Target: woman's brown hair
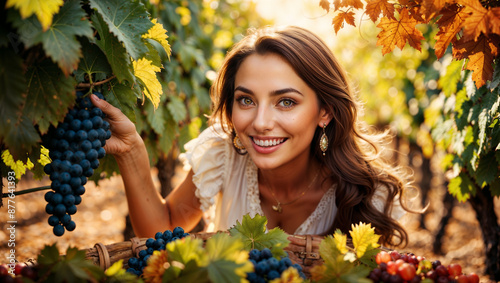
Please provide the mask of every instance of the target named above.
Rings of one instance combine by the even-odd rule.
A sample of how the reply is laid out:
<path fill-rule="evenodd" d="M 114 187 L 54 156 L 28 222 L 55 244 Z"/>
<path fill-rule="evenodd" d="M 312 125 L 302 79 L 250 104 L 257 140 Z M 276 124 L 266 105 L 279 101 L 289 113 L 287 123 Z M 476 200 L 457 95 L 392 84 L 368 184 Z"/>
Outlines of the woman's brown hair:
<path fill-rule="evenodd" d="M 390 165 L 381 158 L 381 135 L 369 132 L 357 118 L 359 105 L 347 79 L 347 75 L 325 43 L 318 37 L 306 29 L 292 26 L 280 29 L 266 28 L 254 31 L 238 43 L 228 53 L 211 90 L 213 105 L 213 112 L 210 123 L 221 122 L 225 132 L 233 135 L 233 126 L 231 121 L 236 73 L 243 60 L 252 54 L 274 53 L 285 59 L 308 86 L 315 91 L 321 106 L 332 115 L 332 120 L 326 129 L 329 145 L 325 157 L 319 148 L 319 140 L 323 128 L 317 127 L 311 148 L 311 155 L 324 165 L 333 181 L 337 183 L 336 194 L 337 213 L 329 233 L 339 229 L 346 234 L 351 228 L 351 224 L 356 224 L 360 222 L 371 223 L 377 234 L 381 235 L 380 240 L 382 244 L 394 246 L 405 245 L 408 237 L 403 227 L 391 217 L 394 202 L 399 201 L 406 210 L 402 195 L 408 185 L 400 168 Z M 382 211 L 375 208 L 372 202 L 376 190 L 382 187 L 387 188 L 387 200 Z"/>

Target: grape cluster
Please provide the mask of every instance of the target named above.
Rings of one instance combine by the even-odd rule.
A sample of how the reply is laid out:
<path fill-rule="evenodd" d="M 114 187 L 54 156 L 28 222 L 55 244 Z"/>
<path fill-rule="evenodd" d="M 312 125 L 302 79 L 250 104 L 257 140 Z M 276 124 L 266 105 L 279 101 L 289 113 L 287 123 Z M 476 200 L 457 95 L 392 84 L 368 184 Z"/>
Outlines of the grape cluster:
<path fill-rule="evenodd" d="M 377 264 L 377 268 L 373 269 L 367 277 L 374 282 L 389 282 L 393 283 L 406 282 L 417 283 L 424 280 L 442 283 L 450 282 L 465 283 L 479 283 L 479 277 L 476 273 L 463 274 L 460 264 L 453 263 L 447 266 L 441 264 L 440 260 L 430 261 L 420 256 L 416 256 L 411 253 L 400 253 L 396 251 L 381 251 L 376 255 L 375 260 Z"/>
<path fill-rule="evenodd" d="M 105 156 L 105 151 L 103 147 L 111 135 L 109 123 L 104 120 L 105 116 L 101 110 L 93 105 L 89 97 L 81 92 L 77 92 L 76 106 L 70 109 L 63 122 L 56 127 L 51 127 L 46 135 L 42 137 L 43 144 L 48 149 L 51 162 L 44 167 L 45 173 L 50 176 L 52 190 L 45 194 L 45 199 L 47 203 L 45 210 L 49 215 L 48 222 L 53 228 L 53 233 L 57 236 L 62 236 L 66 230 L 72 231 L 77 227 L 71 216 L 77 212 L 77 205 L 81 203 L 88 177 L 92 176 L 95 170 L 99 165 L 99 159 Z M 94 92 L 99 98 L 104 99 L 103 95 L 98 92 Z"/>
<path fill-rule="evenodd" d="M 146 249 L 140 251 L 137 257 L 132 257 L 128 259 L 128 267 L 127 272 L 140 276 L 143 272 L 143 270 L 147 265 L 148 260 L 155 250 L 165 250 L 166 244 L 189 235 L 189 233 L 185 233 L 183 227 L 177 227 L 172 230 L 167 230 L 163 232 L 157 232 L 154 238 L 150 238 L 145 241 Z"/>
<path fill-rule="evenodd" d="M 11 265 L 4 264 L 0 264 L 0 282 L 8 283 L 11 282 L 35 282 L 39 279 L 38 274 L 37 268 L 34 266 L 28 266 L 24 263 L 16 262 L 13 268 Z"/>
<path fill-rule="evenodd" d="M 280 278 L 281 274 L 282 273 L 289 268 L 295 268 L 303 279 L 305 279 L 305 275 L 302 270 L 302 267 L 298 264 L 293 264 L 291 260 L 288 256 L 283 257 L 279 260 L 273 256 L 272 252 L 269 248 L 265 248 L 261 250 L 255 249 L 250 250 L 249 255 L 249 259 L 252 263 L 254 267 L 254 272 L 247 273 L 247 280 L 251 283 L 269 282 L 274 279 Z"/>

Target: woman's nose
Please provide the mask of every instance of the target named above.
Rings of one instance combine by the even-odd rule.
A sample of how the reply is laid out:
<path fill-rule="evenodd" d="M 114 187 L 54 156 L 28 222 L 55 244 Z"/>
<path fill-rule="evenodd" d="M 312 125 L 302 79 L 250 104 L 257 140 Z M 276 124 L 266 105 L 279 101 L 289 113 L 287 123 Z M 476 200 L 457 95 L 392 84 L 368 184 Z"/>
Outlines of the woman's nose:
<path fill-rule="evenodd" d="M 273 113 L 272 109 L 268 106 L 265 106 L 259 105 L 257 109 L 256 115 L 254 118 L 253 124 L 255 129 L 259 132 L 264 132 L 272 130 L 272 129 L 274 125 Z"/>

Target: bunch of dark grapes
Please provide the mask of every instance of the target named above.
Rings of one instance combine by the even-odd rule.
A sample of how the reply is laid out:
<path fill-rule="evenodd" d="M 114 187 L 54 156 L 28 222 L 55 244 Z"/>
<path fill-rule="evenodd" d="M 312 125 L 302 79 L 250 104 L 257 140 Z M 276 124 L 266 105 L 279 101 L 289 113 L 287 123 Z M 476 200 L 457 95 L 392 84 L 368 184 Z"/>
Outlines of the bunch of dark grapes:
<path fill-rule="evenodd" d="M 273 256 L 272 252 L 269 248 L 265 248 L 261 250 L 256 249 L 252 249 L 249 253 L 249 259 L 252 263 L 254 267 L 254 272 L 247 273 L 247 280 L 251 283 L 269 282 L 274 279 L 280 278 L 282 273 L 289 268 L 295 268 L 301 277 L 305 280 L 305 275 L 302 270 L 302 267 L 298 264 L 293 264 L 291 260 L 288 256 L 283 257 L 279 260 Z"/>
<path fill-rule="evenodd" d="M 155 250 L 159 251 L 161 250 L 165 250 L 166 244 L 189 235 L 189 233 L 185 233 L 183 227 L 177 227 L 172 230 L 167 230 L 163 232 L 157 232 L 154 238 L 150 238 L 146 240 L 146 249 L 140 251 L 137 257 L 132 257 L 128 259 L 128 267 L 127 272 L 140 276 L 142 275 L 144 269 L 147 265 L 148 260 Z"/>
<path fill-rule="evenodd" d="M 104 120 L 105 116 L 101 110 L 93 105 L 89 97 L 77 91 L 76 105 L 70 109 L 63 122 L 56 127 L 51 127 L 46 135 L 42 137 L 43 144 L 48 149 L 51 162 L 44 167 L 44 172 L 50 176 L 52 190 L 45 194 L 45 199 L 48 203 L 45 210 L 49 215 L 48 222 L 53 228 L 53 233 L 57 236 L 62 236 L 66 230 L 72 231 L 77 227 L 71 216 L 77 212 L 77 205 L 81 203 L 88 177 L 92 176 L 95 170 L 99 165 L 99 159 L 105 156 L 105 151 L 103 147 L 111 135 L 109 123 Z M 99 98 L 104 99 L 103 95 L 98 92 L 94 92 Z"/>
<path fill-rule="evenodd" d="M 453 263 L 447 266 L 441 264 L 440 260 L 430 261 L 420 256 L 416 256 L 411 253 L 400 253 L 396 251 L 381 251 L 376 255 L 375 260 L 378 266 L 372 270 L 368 277 L 375 282 L 380 282 L 401 283 L 406 282 L 417 283 L 423 280 L 442 283 L 448 282 L 467 283 L 479 283 L 479 277 L 476 273 L 463 274 L 460 264 Z"/>
<path fill-rule="evenodd" d="M 18 282 L 35 282 L 39 279 L 38 276 L 37 266 L 29 266 L 23 263 L 17 262 L 13 267 L 9 265 L 5 264 L 0 264 L 0 282 L 8 283 L 13 282 L 11 283 Z"/>

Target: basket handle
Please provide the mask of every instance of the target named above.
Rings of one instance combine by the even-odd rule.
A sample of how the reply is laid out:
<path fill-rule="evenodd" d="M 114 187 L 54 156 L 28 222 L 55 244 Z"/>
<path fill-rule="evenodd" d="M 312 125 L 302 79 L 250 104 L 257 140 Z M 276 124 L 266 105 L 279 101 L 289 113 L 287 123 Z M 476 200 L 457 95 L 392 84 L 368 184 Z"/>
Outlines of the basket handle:
<path fill-rule="evenodd" d="M 106 247 L 106 246 L 101 243 L 96 243 L 94 247 L 95 247 L 98 253 L 99 257 L 99 264 L 101 268 L 105 270 L 106 269 L 111 265 L 109 253 Z"/>

